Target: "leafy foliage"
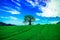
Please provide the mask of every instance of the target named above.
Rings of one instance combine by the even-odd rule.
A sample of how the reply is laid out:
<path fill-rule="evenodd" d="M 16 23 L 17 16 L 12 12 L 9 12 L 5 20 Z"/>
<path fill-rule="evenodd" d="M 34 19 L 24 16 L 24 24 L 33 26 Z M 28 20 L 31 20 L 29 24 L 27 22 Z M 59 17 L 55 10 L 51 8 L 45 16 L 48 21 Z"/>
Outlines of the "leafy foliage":
<path fill-rule="evenodd" d="M 27 23 L 28 21 L 30 26 L 32 22 L 36 20 L 35 19 L 32 15 L 28 15 L 24 16 L 24 22 L 26 22 Z"/>
<path fill-rule="evenodd" d="M 59 24 L 60 24 L 60 22 L 56 23 Z"/>

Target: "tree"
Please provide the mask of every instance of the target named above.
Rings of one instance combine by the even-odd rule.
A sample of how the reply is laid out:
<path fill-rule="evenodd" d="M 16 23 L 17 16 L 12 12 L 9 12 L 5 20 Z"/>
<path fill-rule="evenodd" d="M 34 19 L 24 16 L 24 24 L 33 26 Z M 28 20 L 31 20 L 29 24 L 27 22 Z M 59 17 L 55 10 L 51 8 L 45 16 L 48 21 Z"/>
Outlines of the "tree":
<path fill-rule="evenodd" d="M 60 22 L 56 23 L 59 24 L 60 24 Z"/>
<path fill-rule="evenodd" d="M 27 15 L 25 16 L 24 17 L 24 22 L 27 23 L 28 22 L 30 26 L 34 20 L 35 22 L 35 18 L 31 15 Z"/>

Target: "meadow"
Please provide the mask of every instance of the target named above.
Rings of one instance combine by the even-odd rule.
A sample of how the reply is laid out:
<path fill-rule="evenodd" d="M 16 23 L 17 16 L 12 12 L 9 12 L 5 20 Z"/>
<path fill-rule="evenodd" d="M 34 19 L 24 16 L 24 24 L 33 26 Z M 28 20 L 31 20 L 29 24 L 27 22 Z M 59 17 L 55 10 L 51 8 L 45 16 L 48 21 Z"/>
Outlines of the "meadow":
<path fill-rule="evenodd" d="M 0 40 L 60 40 L 60 24 L 47 24 L 45 25 L 31 25 L 19 26 L 0 26 Z"/>

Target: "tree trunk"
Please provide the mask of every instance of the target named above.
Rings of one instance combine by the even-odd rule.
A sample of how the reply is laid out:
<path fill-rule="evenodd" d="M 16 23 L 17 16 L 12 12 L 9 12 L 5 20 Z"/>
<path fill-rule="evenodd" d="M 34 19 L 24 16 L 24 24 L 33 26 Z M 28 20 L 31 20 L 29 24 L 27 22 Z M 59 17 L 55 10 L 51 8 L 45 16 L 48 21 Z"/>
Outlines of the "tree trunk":
<path fill-rule="evenodd" d="M 31 18 L 29 21 L 29 25 L 31 25 Z"/>

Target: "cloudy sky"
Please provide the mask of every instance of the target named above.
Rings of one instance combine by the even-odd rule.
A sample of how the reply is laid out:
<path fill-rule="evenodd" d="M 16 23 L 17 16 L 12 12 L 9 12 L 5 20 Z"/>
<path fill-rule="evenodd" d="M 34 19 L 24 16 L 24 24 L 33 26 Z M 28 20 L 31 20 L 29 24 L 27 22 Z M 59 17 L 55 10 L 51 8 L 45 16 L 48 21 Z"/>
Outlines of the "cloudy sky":
<path fill-rule="evenodd" d="M 24 16 L 27 15 L 31 15 L 35 17 L 35 21 L 34 24 L 38 24 L 38 23 L 42 24 L 46 24 L 53 23 L 51 24 L 56 23 L 60 21 L 60 3 L 59 5 L 60 0 L 0 0 L 0 22 L 3 22 L 9 24 L 9 23 L 19 25 L 24 25 L 23 20 L 24 22 Z"/>

